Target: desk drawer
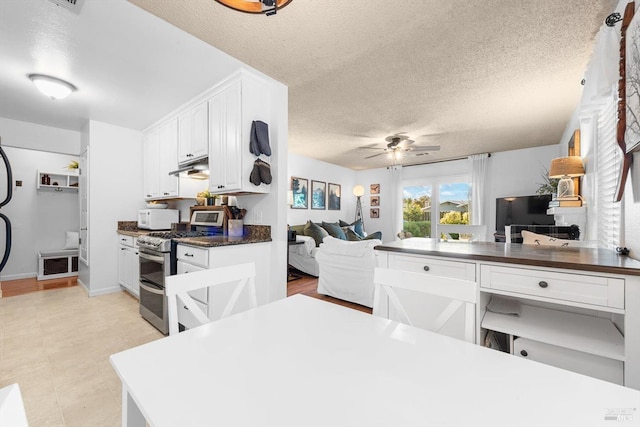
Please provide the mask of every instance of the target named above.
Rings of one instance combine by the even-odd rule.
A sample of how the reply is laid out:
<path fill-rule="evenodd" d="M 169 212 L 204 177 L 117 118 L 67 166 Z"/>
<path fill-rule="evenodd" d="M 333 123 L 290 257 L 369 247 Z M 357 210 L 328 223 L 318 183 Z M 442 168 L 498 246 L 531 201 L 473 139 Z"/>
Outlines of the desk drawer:
<path fill-rule="evenodd" d="M 408 271 L 411 272 L 422 273 L 426 275 L 430 275 L 450 278 L 464 280 L 475 281 L 475 264 L 471 263 L 443 260 L 418 256 L 404 255 L 389 255 L 389 269 Z"/>
<path fill-rule="evenodd" d="M 177 259 L 206 268 L 208 267 L 208 250 L 206 249 L 183 245 L 177 245 Z"/>
<path fill-rule="evenodd" d="M 564 348 L 523 338 L 518 338 L 514 340 L 514 355 L 531 360 L 579 373 L 621 385 L 623 385 L 623 362 L 574 350 Z"/>
<path fill-rule="evenodd" d="M 576 274 L 552 272 L 548 271 L 487 265 L 482 265 L 480 283 L 481 287 L 555 299 L 613 308 L 624 309 L 624 280 L 613 278 Z"/>

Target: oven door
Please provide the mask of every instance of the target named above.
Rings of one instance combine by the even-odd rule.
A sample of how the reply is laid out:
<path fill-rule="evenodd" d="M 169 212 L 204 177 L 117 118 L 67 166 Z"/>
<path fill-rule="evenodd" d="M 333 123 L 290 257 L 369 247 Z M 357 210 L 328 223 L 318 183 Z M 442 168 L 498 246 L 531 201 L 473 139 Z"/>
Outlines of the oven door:
<path fill-rule="evenodd" d="M 164 278 L 168 273 L 166 270 L 168 261 L 164 254 L 152 254 L 141 251 L 139 252 L 140 268 L 140 313 L 143 317 L 164 334 L 168 333 L 168 321 L 166 297 L 164 291 Z"/>

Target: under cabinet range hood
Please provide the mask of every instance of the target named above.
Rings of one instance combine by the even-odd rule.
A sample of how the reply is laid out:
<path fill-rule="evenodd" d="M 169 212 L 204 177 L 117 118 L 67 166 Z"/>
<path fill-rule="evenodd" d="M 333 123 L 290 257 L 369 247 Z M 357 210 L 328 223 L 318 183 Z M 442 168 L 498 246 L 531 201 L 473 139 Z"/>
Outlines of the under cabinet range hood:
<path fill-rule="evenodd" d="M 184 164 L 180 165 L 179 169 L 169 172 L 169 175 L 173 175 L 184 178 L 200 179 L 203 180 L 209 178 L 209 171 L 208 158 L 204 158 L 193 162 L 194 163 Z"/>

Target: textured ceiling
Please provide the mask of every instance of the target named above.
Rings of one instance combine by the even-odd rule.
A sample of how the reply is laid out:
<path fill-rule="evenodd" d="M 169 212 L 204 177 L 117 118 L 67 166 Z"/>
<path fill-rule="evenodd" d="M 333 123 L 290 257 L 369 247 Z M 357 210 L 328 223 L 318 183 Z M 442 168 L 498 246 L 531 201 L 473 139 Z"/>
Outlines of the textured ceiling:
<path fill-rule="evenodd" d="M 615 8 L 616 0 L 485 0 L 479 1 L 389 0 L 295 0 L 275 16 L 250 15 L 233 11 L 211 0 L 128 0 L 289 86 L 289 150 L 295 153 L 356 169 L 380 167 L 390 163 L 386 156 L 364 160 L 375 151 L 358 149 L 362 146 L 384 147 L 386 135 L 404 132 L 424 145 L 440 145 L 442 149 L 427 156 L 404 158 L 403 164 L 455 158 L 475 153 L 502 151 L 557 143 L 580 97 L 582 77 L 591 54 L 595 35 L 604 19 Z"/>

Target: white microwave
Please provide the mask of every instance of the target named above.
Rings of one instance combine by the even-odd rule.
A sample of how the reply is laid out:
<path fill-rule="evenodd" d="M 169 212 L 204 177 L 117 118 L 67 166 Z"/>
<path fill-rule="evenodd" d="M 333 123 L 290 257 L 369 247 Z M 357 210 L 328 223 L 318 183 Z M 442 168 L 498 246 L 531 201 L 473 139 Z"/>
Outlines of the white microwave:
<path fill-rule="evenodd" d="M 152 230 L 167 230 L 171 229 L 173 223 L 179 223 L 179 211 L 175 209 L 144 209 L 138 211 L 138 228 Z"/>

